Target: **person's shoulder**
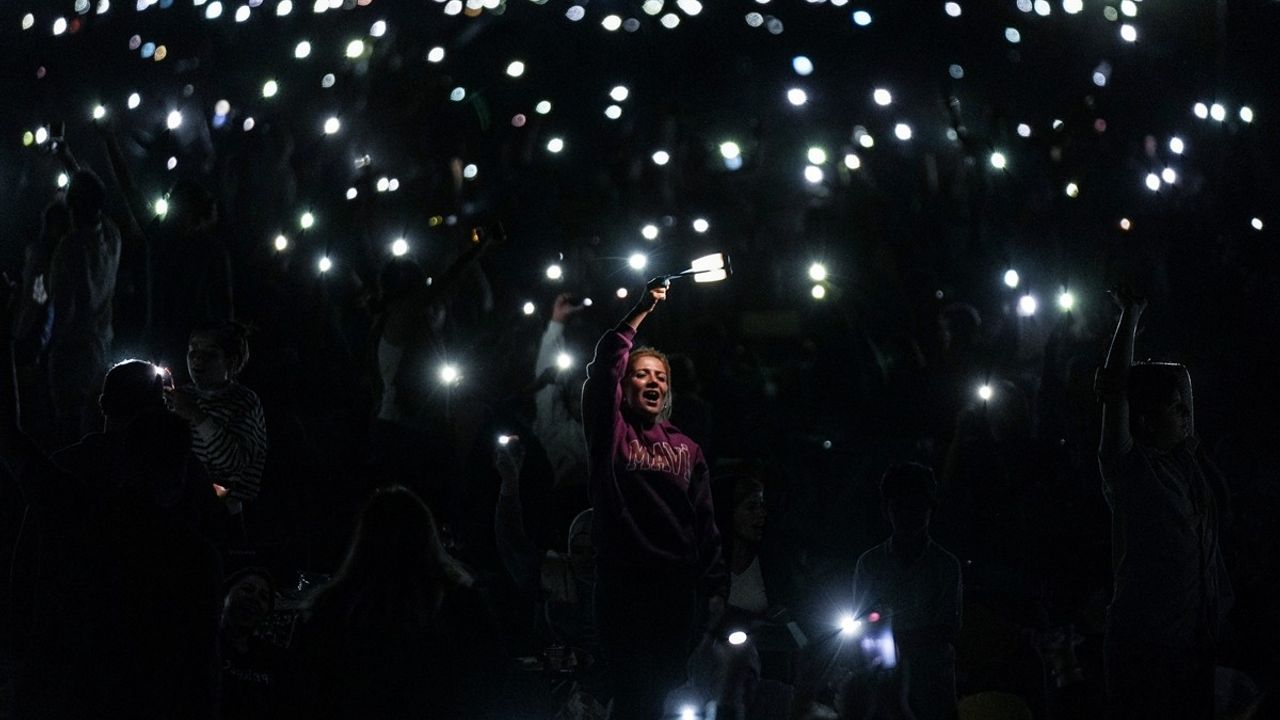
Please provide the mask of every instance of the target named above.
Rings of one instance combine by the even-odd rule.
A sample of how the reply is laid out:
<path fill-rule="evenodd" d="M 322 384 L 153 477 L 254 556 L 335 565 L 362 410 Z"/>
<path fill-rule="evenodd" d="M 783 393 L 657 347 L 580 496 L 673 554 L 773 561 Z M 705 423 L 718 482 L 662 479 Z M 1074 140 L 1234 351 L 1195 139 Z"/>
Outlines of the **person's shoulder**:
<path fill-rule="evenodd" d="M 244 385 L 236 381 L 231 381 L 226 390 L 224 396 L 228 401 L 241 405 L 250 406 L 261 406 L 260 400 L 255 391 Z"/>
<path fill-rule="evenodd" d="M 930 542 L 929 553 L 931 559 L 934 564 L 946 570 L 953 571 L 959 574 L 962 564 L 958 557 L 941 545 L 936 542 Z"/>
<path fill-rule="evenodd" d="M 880 566 L 888 557 L 888 540 L 870 548 L 865 551 L 858 557 L 857 566 L 866 569 L 871 569 Z"/>

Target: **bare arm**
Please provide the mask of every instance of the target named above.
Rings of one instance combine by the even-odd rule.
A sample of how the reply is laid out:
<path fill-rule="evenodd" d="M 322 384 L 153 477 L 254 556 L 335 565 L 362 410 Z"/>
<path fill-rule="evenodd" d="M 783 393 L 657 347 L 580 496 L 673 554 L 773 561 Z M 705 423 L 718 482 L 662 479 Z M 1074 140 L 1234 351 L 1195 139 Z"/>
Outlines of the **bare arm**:
<path fill-rule="evenodd" d="M 634 330 L 638 330 L 643 321 L 656 309 L 658 304 L 666 299 L 666 295 L 670 284 L 669 280 L 662 278 L 656 278 L 648 283 L 645 295 L 626 317 L 623 321 Z"/>
<path fill-rule="evenodd" d="M 1127 290 L 1118 290 L 1111 293 L 1122 311 L 1103 369 L 1099 371 L 1095 379 L 1095 389 L 1103 405 L 1103 423 L 1099 454 L 1108 457 L 1126 452 L 1132 445 L 1129 421 L 1129 407 L 1127 397 L 1128 376 L 1133 363 L 1136 333 L 1139 320 L 1146 306 L 1146 301 Z"/>

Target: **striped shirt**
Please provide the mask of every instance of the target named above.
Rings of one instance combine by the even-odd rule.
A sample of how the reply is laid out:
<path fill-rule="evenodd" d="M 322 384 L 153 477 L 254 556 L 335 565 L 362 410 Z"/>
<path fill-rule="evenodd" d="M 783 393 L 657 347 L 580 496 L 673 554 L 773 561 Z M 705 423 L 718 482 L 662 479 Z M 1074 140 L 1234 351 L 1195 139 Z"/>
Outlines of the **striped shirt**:
<path fill-rule="evenodd" d="M 214 483 L 227 489 L 229 500 L 237 504 L 254 499 L 259 493 L 267 453 L 268 443 L 262 408 L 258 396 L 251 390 L 233 381 L 227 385 L 211 391 L 197 392 L 197 406 L 209 417 L 192 428 L 193 450 Z"/>

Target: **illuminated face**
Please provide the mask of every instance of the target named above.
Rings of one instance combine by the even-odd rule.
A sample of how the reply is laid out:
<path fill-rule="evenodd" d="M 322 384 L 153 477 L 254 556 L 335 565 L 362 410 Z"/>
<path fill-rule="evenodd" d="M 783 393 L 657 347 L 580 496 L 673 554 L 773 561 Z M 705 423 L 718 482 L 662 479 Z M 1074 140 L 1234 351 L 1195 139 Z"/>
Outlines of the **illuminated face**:
<path fill-rule="evenodd" d="M 643 355 L 638 357 L 633 357 L 629 364 L 628 371 L 623 383 L 624 402 L 644 419 L 651 422 L 656 421 L 666 405 L 669 391 L 668 371 L 666 365 L 659 358 L 649 355 Z"/>
<path fill-rule="evenodd" d="M 201 335 L 191 337 L 187 357 L 188 371 L 195 385 L 200 389 L 213 388 L 226 383 L 229 379 L 229 364 L 225 353 L 213 338 Z"/>

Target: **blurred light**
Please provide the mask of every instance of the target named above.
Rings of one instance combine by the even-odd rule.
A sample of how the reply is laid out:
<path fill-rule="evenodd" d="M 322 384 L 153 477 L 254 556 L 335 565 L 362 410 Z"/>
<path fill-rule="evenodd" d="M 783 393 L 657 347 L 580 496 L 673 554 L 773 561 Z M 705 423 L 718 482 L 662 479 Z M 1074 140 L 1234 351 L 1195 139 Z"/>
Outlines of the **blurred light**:
<path fill-rule="evenodd" d="M 321 84 L 323 88 L 330 88 L 334 86 L 336 82 L 336 76 L 332 73 L 326 73 L 322 78 Z"/>
<path fill-rule="evenodd" d="M 628 296 L 628 292 L 627 288 L 623 287 L 619 287 L 615 293 L 616 297 L 620 299 L 624 299 Z"/>
<path fill-rule="evenodd" d="M 1007 41 L 1010 43 L 1016 44 L 1020 42 L 1021 38 L 1020 33 L 1017 29 L 1010 27 L 1005 29 L 1004 35 Z"/>
<path fill-rule="evenodd" d="M 664 14 L 660 19 L 660 23 L 667 29 L 673 29 L 678 26 L 681 18 L 673 13 Z"/>
<path fill-rule="evenodd" d="M 609 93 L 610 98 L 616 102 L 622 102 L 628 99 L 629 95 L 629 89 L 623 85 L 619 85 L 612 88 Z"/>
<path fill-rule="evenodd" d="M 694 231 L 701 234 L 707 232 L 709 228 L 709 222 L 702 218 L 695 218 L 692 223 L 692 227 Z"/>
<path fill-rule="evenodd" d="M 824 285 L 816 284 L 811 287 L 811 297 L 816 300 L 821 300 L 826 299 L 827 291 Z"/>
<path fill-rule="evenodd" d="M 944 9 L 947 15 L 951 17 L 959 17 L 962 13 L 962 8 L 957 2 L 948 2 L 944 5 Z"/>
<path fill-rule="evenodd" d="M 892 95 L 887 89 L 881 88 L 876 88 L 873 92 L 873 99 L 876 104 L 882 106 L 888 106 L 892 101 Z"/>
<path fill-rule="evenodd" d="M 36 144 L 42 144 L 46 142 L 49 136 L 47 128 L 43 127 L 36 128 L 34 135 L 34 140 Z"/>
<path fill-rule="evenodd" d="M 247 21 L 250 17 L 251 12 L 249 6 L 240 6 L 237 10 L 234 16 L 235 22 L 240 23 Z"/>
<path fill-rule="evenodd" d="M 894 131 L 895 135 L 899 140 L 904 141 L 910 140 L 912 136 L 912 130 L 910 126 L 904 123 L 899 123 L 895 125 Z"/>
<path fill-rule="evenodd" d="M 276 7 L 276 12 L 277 16 L 286 16 L 292 12 L 293 8 L 293 4 L 292 0 L 282 0 Z"/>
<path fill-rule="evenodd" d="M 29 13 L 23 16 L 21 24 L 22 30 L 27 30 L 31 29 L 34 25 L 35 19 L 33 14 Z"/>
<path fill-rule="evenodd" d="M 552 264 L 547 267 L 545 274 L 548 280 L 560 280 L 563 276 L 563 268 L 558 264 Z"/>
<path fill-rule="evenodd" d="M 1122 231 L 1127 231 L 1131 229 L 1132 225 L 1131 221 L 1127 218 L 1120 218 L 1119 225 Z"/>
<path fill-rule="evenodd" d="M 1252 109 L 1247 106 L 1242 106 L 1238 113 L 1240 120 L 1246 123 L 1252 123 L 1254 116 Z"/>
<path fill-rule="evenodd" d="M 296 59 L 303 59 L 309 57 L 312 49 L 310 42 L 305 40 L 300 42 L 295 46 L 294 55 Z"/>
<path fill-rule="evenodd" d="M 169 205 L 166 198 L 160 197 L 155 202 L 153 206 L 156 215 L 162 217 L 166 215 L 169 209 Z"/>
<path fill-rule="evenodd" d="M 224 99 L 221 99 L 215 103 L 214 109 L 215 115 L 220 115 L 225 116 L 230 112 L 231 108 L 230 102 Z"/>
<path fill-rule="evenodd" d="M 399 188 L 400 184 L 397 178 L 391 178 L 388 183 L 388 190 L 395 193 Z"/>
<path fill-rule="evenodd" d="M 456 365 L 450 363 L 446 363 L 439 368 L 438 375 L 441 382 L 447 385 L 451 385 L 457 383 L 461 378 L 460 372 Z"/>
<path fill-rule="evenodd" d="M 127 105 L 128 109 L 134 109 L 138 107 L 141 101 L 141 98 L 139 94 L 135 92 L 130 95 L 127 100 Z"/>
<path fill-rule="evenodd" d="M 1221 104 L 1215 103 L 1210 106 L 1209 114 L 1211 118 L 1216 121 L 1221 122 L 1225 119 L 1226 111 L 1224 107 Z"/>
<path fill-rule="evenodd" d="M 166 118 L 166 127 L 170 130 L 174 130 L 181 126 L 183 119 L 182 113 L 177 110 L 170 111 Z"/>
<path fill-rule="evenodd" d="M 736 631 L 729 634 L 727 639 L 730 644 L 735 646 L 745 644 L 748 637 L 746 632 L 742 631 Z"/>
<path fill-rule="evenodd" d="M 657 165 L 664 166 L 669 162 L 670 158 L 669 154 L 663 150 L 658 150 L 653 153 L 651 157 L 652 161 Z"/>
<path fill-rule="evenodd" d="M 1083 9 L 1083 0 L 1063 0 L 1062 5 L 1065 12 L 1069 14 L 1079 14 Z"/>
<path fill-rule="evenodd" d="M 788 102 L 794 106 L 803 106 L 807 101 L 807 94 L 803 89 L 797 88 L 792 88 L 787 91 L 786 95 Z"/>
<path fill-rule="evenodd" d="M 287 249 L 289 244 L 288 238 L 285 235 L 281 234 L 276 236 L 273 244 L 276 251 L 283 251 Z"/>
<path fill-rule="evenodd" d="M 445 52 L 444 48 L 438 46 L 432 48 L 427 54 L 427 61 L 433 63 L 439 63 L 445 58 Z"/>
<path fill-rule="evenodd" d="M 1135 17 L 1137 14 L 1137 4 L 1131 0 L 1123 0 L 1120 4 L 1120 12 L 1127 17 Z"/>
<path fill-rule="evenodd" d="M 1009 269 L 1004 274 L 1003 281 L 1006 286 L 1012 289 L 1017 288 L 1020 283 L 1020 275 L 1015 269 Z"/>
<path fill-rule="evenodd" d="M 822 182 L 825 176 L 823 170 L 819 167 L 815 165 L 808 165 L 804 171 L 804 177 L 806 181 L 812 184 L 817 184 Z"/>
<path fill-rule="evenodd" d="M 1193 111 L 1196 116 L 1201 119 L 1207 119 L 1209 112 L 1208 107 L 1202 102 L 1197 102 L 1193 107 Z"/>
<path fill-rule="evenodd" d="M 255 124 L 254 118 L 248 116 L 244 121 L 242 126 L 244 131 L 246 132 L 250 131 L 254 128 Z"/>
<path fill-rule="evenodd" d="M 69 178 L 66 173 L 60 173 L 56 180 L 56 184 L 58 188 L 62 188 L 66 187 L 69 182 Z"/>
<path fill-rule="evenodd" d="M 642 236 L 647 240 L 655 240 L 659 235 L 659 228 L 655 225 L 651 224 L 647 224 L 642 227 L 641 232 Z"/>
<path fill-rule="evenodd" d="M 564 142 L 561 138 L 553 137 L 547 142 L 547 150 L 552 153 L 560 153 L 564 148 Z"/>
<path fill-rule="evenodd" d="M 723 158 L 728 159 L 732 159 L 740 157 L 741 151 L 737 143 L 730 141 L 720 143 L 719 150 Z"/>
<path fill-rule="evenodd" d="M 689 706 L 684 706 L 680 711 L 680 720 L 697 720 L 698 714 L 696 708 Z"/>
<path fill-rule="evenodd" d="M 1064 126 L 1063 120 L 1058 119 L 1054 119 L 1051 124 L 1052 129 L 1057 130 L 1061 130 Z"/>
<path fill-rule="evenodd" d="M 1134 26 L 1127 24 L 1123 24 L 1120 29 L 1120 35 L 1123 40 L 1131 43 L 1136 42 L 1137 36 L 1137 31 Z"/>
<path fill-rule="evenodd" d="M 815 262 L 808 268 L 808 275 L 810 279 L 816 282 L 822 282 L 826 280 L 828 276 L 828 272 L 824 264 Z"/>
<path fill-rule="evenodd" d="M 452 89 L 448 98 L 452 101 L 459 102 L 466 98 L 466 89 L 460 86 Z"/>
<path fill-rule="evenodd" d="M 1256 230 L 1261 231 L 1264 226 L 1263 220 L 1255 216 L 1251 221 L 1251 226 Z"/>
<path fill-rule="evenodd" d="M 814 69 L 813 62 L 806 56 L 800 55 L 793 58 L 792 63 L 793 70 L 799 75 L 806 76 L 810 75 Z"/>
<path fill-rule="evenodd" d="M 1161 184 L 1161 180 L 1159 176 L 1154 173 L 1149 173 L 1145 179 L 1145 184 L 1148 189 L 1152 191 L 1159 191 Z"/>
<path fill-rule="evenodd" d="M 581 20 L 585 15 L 585 9 L 579 5 L 574 5 L 567 9 L 565 15 L 570 21 L 576 22 Z"/>
<path fill-rule="evenodd" d="M 853 21 L 856 25 L 865 27 L 872 23 L 872 17 L 870 13 L 863 10 L 853 12 L 852 17 Z"/>
<path fill-rule="evenodd" d="M 323 128 L 324 134 L 331 135 L 339 132 L 341 125 L 340 120 L 336 117 L 329 117 L 325 122 Z"/>
<path fill-rule="evenodd" d="M 565 352 L 561 352 L 557 354 L 555 361 L 557 368 L 562 371 L 570 369 L 573 365 L 573 360 L 572 356 Z"/>
<path fill-rule="evenodd" d="M 169 170 L 173 170 L 177 167 L 178 163 L 176 156 L 171 156 L 166 163 L 166 168 Z"/>
<path fill-rule="evenodd" d="M 262 87 L 261 93 L 264 98 L 270 98 L 275 96 L 278 91 L 278 83 L 274 80 L 267 80 Z"/>
<path fill-rule="evenodd" d="M 993 152 L 990 157 L 990 163 L 994 169 L 1005 169 L 1007 165 L 1007 158 L 1000 152 Z"/>
<path fill-rule="evenodd" d="M 622 26 L 622 18 L 617 15 L 611 14 L 604 17 L 601 22 L 602 27 L 608 31 L 616 31 Z"/>
<path fill-rule="evenodd" d="M 401 257 L 407 254 L 409 250 L 409 245 L 406 239 L 402 238 L 398 238 L 391 243 L 390 249 L 394 257 Z"/>
<path fill-rule="evenodd" d="M 1099 87 L 1104 87 L 1107 83 L 1107 75 L 1100 71 L 1095 71 L 1092 76 L 1092 80 L 1095 85 Z"/>
<path fill-rule="evenodd" d="M 221 16 L 223 9 L 221 2 L 216 1 L 211 3 L 206 7 L 205 14 L 206 19 L 216 19 Z"/>
<path fill-rule="evenodd" d="M 697 0 L 676 0 L 676 4 L 678 8 L 690 16 L 696 16 L 702 11 L 702 4 Z"/>
<path fill-rule="evenodd" d="M 816 165 L 820 165 L 826 163 L 828 159 L 826 151 L 820 147 L 815 146 L 809 148 L 807 152 L 807 158 L 809 162 Z"/>
<path fill-rule="evenodd" d="M 1183 154 L 1185 147 L 1184 143 L 1181 138 L 1174 136 L 1169 141 L 1169 150 L 1175 154 Z"/>
<path fill-rule="evenodd" d="M 951 64 L 948 68 L 948 74 L 954 79 L 958 80 L 964 78 L 965 72 L 962 66 L 958 64 Z"/>
<path fill-rule="evenodd" d="M 507 446 L 511 443 L 512 436 L 504 434 L 498 435 L 497 441 L 500 446 Z"/>
<path fill-rule="evenodd" d="M 528 301 L 523 304 L 522 309 L 523 314 L 527 316 L 533 315 L 536 311 L 536 307 L 534 303 L 530 301 Z"/>
<path fill-rule="evenodd" d="M 1038 303 L 1034 296 L 1027 294 L 1018 299 L 1017 312 L 1020 317 L 1029 317 L 1034 315 L 1038 308 Z"/>
<path fill-rule="evenodd" d="M 28 147 L 35 143 L 35 135 L 32 131 L 28 130 L 23 133 L 22 140 L 23 145 Z"/>
<path fill-rule="evenodd" d="M 1065 290 L 1058 295 L 1057 302 L 1060 309 L 1064 311 L 1070 311 L 1074 308 L 1075 300 L 1073 293 Z"/>
<path fill-rule="evenodd" d="M 375 188 L 377 192 L 387 192 L 389 188 L 389 179 L 386 177 L 380 177 L 376 182 Z"/>
<path fill-rule="evenodd" d="M 309 229 L 315 225 L 315 215 L 309 211 L 306 212 L 302 213 L 299 219 L 299 224 L 302 229 Z"/>
<path fill-rule="evenodd" d="M 106 113 L 106 108 L 101 105 L 96 105 L 92 111 L 92 118 L 95 120 L 99 120 L 105 117 Z"/>
<path fill-rule="evenodd" d="M 846 153 L 844 157 L 844 166 L 850 170 L 856 170 L 860 168 L 861 164 L 860 158 L 854 153 Z"/>
<path fill-rule="evenodd" d="M 988 384 L 983 384 L 978 387 L 977 392 L 978 397 L 983 401 L 986 402 L 991 400 L 994 394 L 992 387 Z"/>
<path fill-rule="evenodd" d="M 843 614 L 838 621 L 838 626 L 842 634 L 847 635 L 856 635 L 861 629 L 863 623 L 851 614 Z"/>
<path fill-rule="evenodd" d="M 541 115 L 545 115 L 550 113 L 552 109 L 552 103 L 546 100 L 542 100 L 535 105 L 535 112 Z"/>
<path fill-rule="evenodd" d="M 463 169 L 463 177 L 466 179 L 474 179 L 478 173 L 478 166 L 474 164 L 467 164 Z"/>
<path fill-rule="evenodd" d="M 641 253 L 634 253 L 628 257 L 628 265 L 634 270 L 643 270 L 647 264 L 647 257 Z"/>
<path fill-rule="evenodd" d="M 661 12 L 664 4 L 663 0 L 645 0 L 642 4 L 642 10 L 647 14 L 651 16 L 656 15 Z"/>
<path fill-rule="evenodd" d="M 615 104 L 607 106 L 604 112 L 605 116 L 611 120 L 615 120 L 621 117 L 623 112 L 621 107 Z"/>
<path fill-rule="evenodd" d="M 521 61 L 517 60 L 511 62 L 506 69 L 506 74 L 513 78 L 521 77 L 525 71 L 525 64 Z"/>
<path fill-rule="evenodd" d="M 1161 173 L 1161 178 L 1165 184 L 1174 184 L 1178 178 L 1177 173 L 1171 168 L 1166 167 Z"/>
<path fill-rule="evenodd" d="M 1079 186 L 1073 182 L 1069 182 L 1066 186 L 1065 191 L 1067 196 L 1073 198 L 1078 197 L 1079 193 Z"/>
<path fill-rule="evenodd" d="M 874 146 L 875 142 L 873 137 L 868 133 L 863 133 L 858 139 L 859 144 L 864 148 L 870 148 Z"/>
<path fill-rule="evenodd" d="M 356 39 L 349 42 L 345 50 L 345 54 L 347 58 L 352 59 L 358 58 L 365 53 L 365 45 L 362 39 Z"/>

